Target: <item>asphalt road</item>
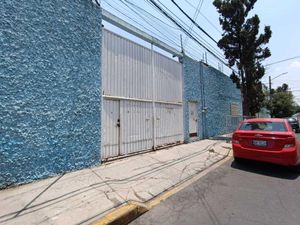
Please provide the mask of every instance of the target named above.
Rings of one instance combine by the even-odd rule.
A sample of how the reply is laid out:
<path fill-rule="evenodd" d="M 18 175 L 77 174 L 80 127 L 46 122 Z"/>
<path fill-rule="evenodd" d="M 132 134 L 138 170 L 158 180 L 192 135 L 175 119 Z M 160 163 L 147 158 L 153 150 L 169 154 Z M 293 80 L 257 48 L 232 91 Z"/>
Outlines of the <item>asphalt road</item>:
<path fill-rule="evenodd" d="M 150 211 L 131 223 L 131 225 L 196 225 L 300 225 L 300 174 L 292 171 L 284 167 L 262 163 L 246 161 L 240 164 L 236 164 L 233 160 L 229 161 L 200 179 L 194 183 L 157 206 Z M 299 139 L 300 141 L 300 134 L 298 134 Z"/>

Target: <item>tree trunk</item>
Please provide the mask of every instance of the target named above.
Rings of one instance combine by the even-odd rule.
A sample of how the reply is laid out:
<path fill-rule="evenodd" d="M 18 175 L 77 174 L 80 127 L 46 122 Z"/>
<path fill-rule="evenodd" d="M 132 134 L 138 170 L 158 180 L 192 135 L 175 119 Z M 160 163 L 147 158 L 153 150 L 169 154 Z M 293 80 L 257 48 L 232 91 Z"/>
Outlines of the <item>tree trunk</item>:
<path fill-rule="evenodd" d="M 241 83 L 242 100 L 243 116 L 245 117 L 249 117 L 250 110 L 249 105 L 249 99 L 246 85 L 245 82 L 246 84 L 244 73 L 245 75 L 243 68 L 240 68 L 239 73 L 240 71 Z"/>
<path fill-rule="evenodd" d="M 243 110 L 243 115 L 244 117 L 248 117 L 250 116 L 249 103 L 249 98 L 245 92 L 244 93 L 244 89 L 242 95 L 243 96 L 243 100 L 242 104 Z"/>

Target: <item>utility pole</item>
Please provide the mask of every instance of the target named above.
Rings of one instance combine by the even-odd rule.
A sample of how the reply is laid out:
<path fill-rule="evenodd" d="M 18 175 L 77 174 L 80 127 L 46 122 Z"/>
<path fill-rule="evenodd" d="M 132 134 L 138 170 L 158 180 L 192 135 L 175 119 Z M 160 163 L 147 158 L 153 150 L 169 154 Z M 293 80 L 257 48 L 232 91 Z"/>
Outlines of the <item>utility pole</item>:
<path fill-rule="evenodd" d="M 271 101 L 271 76 L 269 76 L 269 98 Z"/>
<path fill-rule="evenodd" d="M 269 76 L 269 100 L 271 105 L 272 103 L 271 99 L 272 101 L 271 92 L 271 85 L 272 87 L 271 79 L 272 81 L 271 76 Z M 270 114 L 271 119 L 273 117 L 272 114 L 272 109 L 271 107 Z"/>
<path fill-rule="evenodd" d="M 184 55 L 184 51 L 182 38 L 182 34 L 180 34 L 180 37 L 181 49 L 182 54 Z"/>
<path fill-rule="evenodd" d="M 289 72 L 286 72 L 282 73 L 273 78 L 272 79 L 270 75 L 269 78 L 269 87 L 270 101 L 272 99 L 271 92 L 271 88 L 272 84 L 271 81 L 279 77 L 288 73 Z"/>
<path fill-rule="evenodd" d="M 270 75 L 269 78 L 269 99 L 271 104 L 272 104 L 271 100 L 272 102 L 272 96 L 271 92 L 272 88 L 272 82 L 271 84 L 272 80 L 273 80 L 279 77 L 288 73 L 289 72 L 286 72 L 282 73 L 273 78 L 272 79 Z M 272 116 L 272 109 L 271 111 L 271 118 Z"/>

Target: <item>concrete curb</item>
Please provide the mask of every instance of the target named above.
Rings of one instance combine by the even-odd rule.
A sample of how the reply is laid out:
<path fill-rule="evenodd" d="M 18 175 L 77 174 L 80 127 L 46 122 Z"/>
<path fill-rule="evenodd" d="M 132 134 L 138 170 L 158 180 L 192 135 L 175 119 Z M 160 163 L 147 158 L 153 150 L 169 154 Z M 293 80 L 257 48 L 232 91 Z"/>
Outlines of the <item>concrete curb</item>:
<path fill-rule="evenodd" d="M 229 150 L 228 154 L 218 161 L 194 176 L 183 182 L 178 184 L 172 188 L 169 189 L 145 203 L 140 203 L 131 201 L 113 210 L 109 213 L 92 224 L 95 225 L 125 225 L 131 222 L 146 212 L 150 210 L 154 207 L 167 199 L 178 192 L 191 184 L 200 178 L 221 165 L 227 161 L 231 158 L 230 152 Z"/>
<path fill-rule="evenodd" d="M 137 203 L 130 202 L 115 209 L 94 223 L 92 224 L 95 225 L 122 225 L 130 223 L 132 221 L 141 215 L 149 210 L 147 207 Z"/>

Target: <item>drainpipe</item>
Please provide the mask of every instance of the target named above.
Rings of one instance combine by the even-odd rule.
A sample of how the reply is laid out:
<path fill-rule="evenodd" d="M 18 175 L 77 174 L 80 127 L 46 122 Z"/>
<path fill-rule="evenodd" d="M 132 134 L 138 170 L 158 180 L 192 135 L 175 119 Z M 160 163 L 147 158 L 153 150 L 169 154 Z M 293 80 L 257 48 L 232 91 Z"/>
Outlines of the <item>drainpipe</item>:
<path fill-rule="evenodd" d="M 200 73 L 200 79 L 201 83 L 200 86 L 201 92 L 201 96 L 202 112 L 201 111 L 202 119 L 202 128 L 203 138 L 207 138 L 207 127 L 206 118 L 207 110 L 208 108 L 206 107 L 205 92 L 204 77 L 203 66 L 202 62 L 199 62 L 200 69 L 199 67 Z"/>
<path fill-rule="evenodd" d="M 156 98 L 155 93 L 156 90 L 155 85 L 155 76 L 154 59 L 154 52 L 153 45 L 151 42 L 151 58 L 152 76 L 152 110 L 153 116 L 152 114 L 153 120 L 152 118 L 153 136 L 153 150 L 155 150 L 156 144 L 156 126 L 155 128 L 156 120 L 156 109 L 155 102 Z"/>

